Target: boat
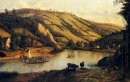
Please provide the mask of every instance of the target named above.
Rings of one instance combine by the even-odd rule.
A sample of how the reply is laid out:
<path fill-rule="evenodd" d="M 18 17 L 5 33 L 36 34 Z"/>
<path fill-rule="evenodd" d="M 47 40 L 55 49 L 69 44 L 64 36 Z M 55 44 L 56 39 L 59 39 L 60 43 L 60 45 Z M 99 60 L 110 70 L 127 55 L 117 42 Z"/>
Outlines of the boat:
<path fill-rule="evenodd" d="M 31 58 L 23 60 L 25 63 L 29 64 L 33 64 L 44 63 L 49 61 L 47 58 L 43 57 L 35 57 Z"/>
<path fill-rule="evenodd" d="M 67 58 L 74 58 L 75 56 L 75 54 L 71 53 L 69 54 L 68 54 Z"/>
<path fill-rule="evenodd" d="M 28 64 L 35 64 L 40 63 L 44 63 L 49 61 L 49 59 L 44 57 L 33 57 L 30 52 L 30 49 L 29 51 L 28 49 L 26 54 L 22 55 L 21 60 L 22 58 L 22 62 L 24 62 Z"/>

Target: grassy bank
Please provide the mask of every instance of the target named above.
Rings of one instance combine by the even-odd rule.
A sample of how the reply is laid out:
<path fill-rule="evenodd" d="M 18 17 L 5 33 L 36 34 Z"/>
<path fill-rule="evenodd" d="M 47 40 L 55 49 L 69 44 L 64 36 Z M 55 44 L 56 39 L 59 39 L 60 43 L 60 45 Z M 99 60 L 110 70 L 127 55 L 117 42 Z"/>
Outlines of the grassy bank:
<path fill-rule="evenodd" d="M 123 78 L 120 71 L 116 70 L 110 70 L 110 72 L 106 71 L 106 69 L 88 69 L 84 68 L 86 69 L 79 69 L 74 72 L 69 72 L 65 69 L 63 70 L 55 70 L 47 72 L 32 73 L 22 74 L 17 75 L 16 77 L 12 79 L 12 77 L 4 79 L 1 79 L 0 81 L 3 82 L 9 82 L 10 78 L 13 82 L 130 82 L 130 81 L 129 77 L 125 78 Z"/>

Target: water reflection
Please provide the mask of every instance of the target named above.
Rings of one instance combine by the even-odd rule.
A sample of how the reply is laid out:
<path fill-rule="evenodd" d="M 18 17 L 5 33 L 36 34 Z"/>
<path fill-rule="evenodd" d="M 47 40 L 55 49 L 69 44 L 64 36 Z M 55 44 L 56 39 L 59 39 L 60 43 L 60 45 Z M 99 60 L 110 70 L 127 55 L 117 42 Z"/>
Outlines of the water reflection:
<path fill-rule="evenodd" d="M 58 53 L 56 57 L 49 60 L 49 62 L 37 64 L 27 64 L 23 62 L 22 63 L 19 59 L 13 60 L 5 61 L 6 64 L 1 67 L 0 66 L 0 71 L 13 72 L 15 71 L 19 73 L 37 72 L 47 70 L 58 70 L 66 68 L 67 63 L 74 63 L 79 65 L 80 62 L 84 61 L 85 63 L 85 67 L 89 67 L 91 65 L 95 64 L 102 58 L 109 55 L 108 53 L 104 53 L 98 52 L 89 51 L 73 50 L 65 50 L 65 51 Z M 68 54 L 73 54 L 76 56 L 73 58 L 67 58 Z"/>

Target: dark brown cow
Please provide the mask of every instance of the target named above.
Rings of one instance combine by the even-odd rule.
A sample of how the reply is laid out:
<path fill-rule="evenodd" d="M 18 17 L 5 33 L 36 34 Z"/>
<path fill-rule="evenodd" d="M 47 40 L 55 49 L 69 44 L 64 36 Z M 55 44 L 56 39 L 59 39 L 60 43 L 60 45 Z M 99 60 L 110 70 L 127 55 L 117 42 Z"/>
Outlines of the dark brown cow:
<path fill-rule="evenodd" d="M 85 67 L 84 66 L 84 62 L 81 62 L 80 65 L 81 68 Z"/>
<path fill-rule="evenodd" d="M 77 68 L 79 68 L 79 66 L 75 64 L 71 63 L 69 63 L 67 64 L 68 68 L 67 67 L 68 71 L 76 71 Z"/>

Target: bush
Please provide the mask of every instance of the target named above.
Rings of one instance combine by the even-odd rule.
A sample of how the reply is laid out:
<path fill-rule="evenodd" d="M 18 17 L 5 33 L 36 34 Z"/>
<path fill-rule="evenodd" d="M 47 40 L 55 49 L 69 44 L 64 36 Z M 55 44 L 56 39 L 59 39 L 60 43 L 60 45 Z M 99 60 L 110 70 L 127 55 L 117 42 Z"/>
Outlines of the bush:
<path fill-rule="evenodd" d="M 19 75 L 18 74 L 17 72 L 8 73 L 10 72 L 0 72 L 0 79 L 9 78 Z"/>
<path fill-rule="evenodd" d="M 7 55 L 3 52 L 0 52 L 0 57 L 5 57 Z"/>

